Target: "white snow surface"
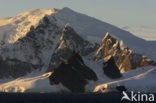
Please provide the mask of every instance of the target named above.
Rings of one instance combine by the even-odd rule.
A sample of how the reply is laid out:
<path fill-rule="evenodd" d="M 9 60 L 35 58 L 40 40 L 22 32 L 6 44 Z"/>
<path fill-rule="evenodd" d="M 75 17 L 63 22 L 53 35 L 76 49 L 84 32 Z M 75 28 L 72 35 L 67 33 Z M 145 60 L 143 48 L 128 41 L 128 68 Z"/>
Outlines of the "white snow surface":
<path fill-rule="evenodd" d="M 156 76 L 155 77 L 156 72 L 156 68 L 149 68 L 151 69 L 147 68 L 149 69 L 146 68 L 145 70 L 139 70 L 141 71 L 137 70 L 131 71 L 128 73 L 123 73 L 123 77 L 120 79 L 112 81 L 107 82 L 99 85 L 95 87 L 94 92 L 97 92 L 105 90 L 106 91 L 110 89 L 115 90 L 116 86 L 121 86 L 119 85 L 125 86 L 128 90 L 129 91 L 134 91 L 149 92 L 156 92 L 155 88 L 156 86 L 156 81 L 152 78 L 155 78 Z"/>
<path fill-rule="evenodd" d="M 32 73 L 26 76 L 18 78 L 19 79 L 12 80 L 6 79 L 0 80 L 0 92 L 15 92 L 13 93 L 18 92 L 24 93 L 25 92 L 32 92 L 45 93 L 49 92 L 58 93 L 62 91 L 65 91 L 70 92 L 67 88 L 62 85 L 61 83 L 57 85 L 50 85 L 49 80 L 49 76 L 53 73 L 51 72 L 46 73 L 40 72 L 35 72 L 37 73 Z"/>
<path fill-rule="evenodd" d="M 156 86 L 156 82 L 154 78 L 156 78 L 156 67 L 151 66 L 143 68 L 139 68 L 135 70 L 132 70 L 128 72 L 124 73 L 121 74 L 124 76 L 118 79 L 111 79 L 105 75 L 102 68 L 103 67 L 102 63 L 105 62 L 102 60 L 98 62 L 96 62 L 90 61 L 84 58 L 83 58 L 86 65 L 90 67 L 96 74 L 98 78 L 98 80 L 96 81 L 88 81 L 89 83 L 85 88 L 86 92 L 101 92 L 106 93 L 104 92 L 112 91 L 116 90 L 115 87 L 120 85 L 125 86 L 128 90 L 129 91 L 151 92 L 156 92 L 155 88 Z M 26 76 L 15 79 L 16 80 L 10 79 L 1 79 L 0 82 L 0 92 L 32 92 L 45 93 L 49 92 L 58 93 L 63 91 L 70 92 L 72 92 L 70 90 L 65 87 L 60 83 L 59 85 L 50 85 L 49 81 L 49 77 L 52 73 L 53 72 L 43 73 L 46 71 L 34 72 Z"/>
<path fill-rule="evenodd" d="M 104 61 L 99 61 L 98 63 L 85 60 L 85 62 L 90 68 L 94 68 L 93 70 L 97 75 L 99 79 L 97 82 L 93 82 L 91 81 L 89 85 L 86 86 L 86 87 L 89 91 L 98 92 L 106 92 L 111 90 L 111 91 L 115 90 L 116 86 L 121 86 L 119 85 L 125 86 L 128 90 L 129 91 L 133 91 L 150 92 L 156 92 L 155 88 L 156 86 L 156 82 L 154 78 L 156 78 L 156 67 L 151 66 L 147 67 L 137 68 L 139 69 L 129 71 L 121 74 L 124 75 L 121 78 L 117 79 L 111 79 L 107 77 L 104 73 L 103 69 L 102 68 L 102 62 Z"/>
<path fill-rule="evenodd" d="M 102 70 L 102 65 L 103 61 L 95 62 L 90 61 L 86 60 L 85 59 L 85 63 L 91 68 L 95 68 L 93 70 L 96 74 L 98 78 L 98 82 L 97 80 L 96 82 L 90 81 L 90 84 L 87 85 L 86 88 L 88 91 L 97 92 L 105 92 L 112 91 L 116 90 L 116 86 L 120 86 L 120 85 L 124 86 L 129 90 L 127 91 L 132 91 L 149 92 L 156 92 L 155 88 L 156 86 L 156 82 L 154 78 L 156 78 L 156 67 L 150 66 L 142 68 L 139 68 L 135 70 L 131 70 L 127 72 L 121 74 L 124 75 L 121 78 L 117 79 L 111 79 L 107 77 L 104 73 L 103 68 Z"/>
<path fill-rule="evenodd" d="M 42 18 L 46 15 L 52 15 L 50 14 L 55 13 L 55 10 L 53 9 L 35 9 L 37 10 L 32 10 L 24 12 L 14 17 L 8 18 L 0 18 L 0 40 L 10 43 L 14 43 L 15 42 L 20 38 L 25 36 L 28 31 L 29 31 L 31 26 L 37 26 L 37 25 Z"/>

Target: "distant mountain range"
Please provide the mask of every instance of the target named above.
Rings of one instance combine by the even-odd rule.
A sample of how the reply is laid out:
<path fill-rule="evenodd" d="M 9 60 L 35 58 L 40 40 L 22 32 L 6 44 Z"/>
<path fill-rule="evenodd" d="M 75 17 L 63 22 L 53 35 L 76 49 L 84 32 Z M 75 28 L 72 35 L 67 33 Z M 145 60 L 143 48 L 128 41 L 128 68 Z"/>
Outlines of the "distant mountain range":
<path fill-rule="evenodd" d="M 155 41 L 156 39 L 156 28 L 149 27 L 143 26 L 136 26 L 132 27 L 126 26 L 121 29 L 123 29 L 128 31 L 138 36 L 139 37 L 149 41 Z"/>
<path fill-rule="evenodd" d="M 7 92 L 65 92 L 86 92 L 101 91 L 100 89 L 104 87 L 106 91 L 110 84 L 103 85 L 99 85 L 108 82 L 113 81 L 117 83 L 113 89 L 117 86 L 118 82 L 116 80 L 122 81 L 126 81 L 125 77 L 126 78 L 130 78 L 128 80 L 134 79 L 136 75 L 138 75 L 144 72 L 147 73 L 149 68 L 153 72 L 156 64 L 156 54 L 154 44 L 150 42 L 140 38 L 124 30 L 109 24 L 88 16 L 84 14 L 78 13 L 74 11 L 66 7 L 62 9 L 58 9 L 40 10 L 40 9 L 28 11 L 20 14 L 15 17 L 7 18 L 0 19 L 1 23 L 0 24 L 0 43 L 1 41 L 0 50 L 0 91 Z M 136 70 L 135 75 L 132 75 L 134 78 L 131 78 L 125 73 L 133 71 Z M 152 87 L 149 91 L 153 90 L 156 83 L 151 84 L 151 81 L 148 81 Z M 125 88 L 130 89 L 134 88 L 127 86 L 125 83 Z M 140 78 L 136 81 L 141 83 L 142 79 Z M 147 80 L 146 75 L 141 75 Z M 142 88 L 146 88 L 142 85 L 136 85 L 138 86 L 142 86 Z M 156 74 L 151 76 L 155 78 Z"/>

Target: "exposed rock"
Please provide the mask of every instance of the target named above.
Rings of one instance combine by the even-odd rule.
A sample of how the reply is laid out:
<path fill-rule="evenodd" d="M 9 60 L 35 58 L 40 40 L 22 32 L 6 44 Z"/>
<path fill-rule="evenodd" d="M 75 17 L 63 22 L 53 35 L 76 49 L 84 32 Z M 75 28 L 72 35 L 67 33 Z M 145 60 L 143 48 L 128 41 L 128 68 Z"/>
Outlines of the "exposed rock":
<path fill-rule="evenodd" d="M 12 78 L 16 78 L 26 75 L 26 74 L 31 72 L 32 69 L 38 69 L 38 66 L 33 65 L 33 64 L 20 61 L 16 59 L 8 59 L 8 58 L 4 60 L 0 57 L 0 78 L 8 78 L 8 77 Z"/>
<path fill-rule="evenodd" d="M 106 62 L 102 64 L 104 64 L 103 71 L 104 69 L 104 74 L 105 74 L 110 78 L 114 79 L 119 78 L 122 76 L 120 72 L 120 71 L 116 65 L 115 61 L 113 57 L 112 57 Z"/>
<path fill-rule="evenodd" d="M 151 65 L 155 64 L 154 63 L 154 62 L 145 56 L 141 55 L 142 54 L 135 53 L 131 50 L 128 48 L 123 46 L 123 42 L 122 41 L 118 41 L 115 37 L 111 36 L 108 32 L 102 41 L 102 43 L 100 47 L 97 51 L 94 57 L 95 62 L 96 61 L 100 61 L 99 60 L 103 59 L 107 61 L 110 57 L 114 57 L 114 59 L 116 63 L 116 64 L 122 73 L 123 72 L 128 71 L 128 70 L 135 69 L 139 67 L 143 67 Z"/>
<path fill-rule="evenodd" d="M 95 51 L 99 48 L 99 44 L 96 43 L 92 43 L 82 38 L 79 34 L 74 31 L 74 29 L 73 29 L 67 24 L 63 30 L 63 32 L 60 42 L 63 42 L 65 46 L 72 50 L 76 51 L 78 53 L 83 56 L 89 55 L 91 53 Z"/>
<path fill-rule="evenodd" d="M 85 65 L 80 55 L 74 52 L 70 55 L 72 56 L 68 59 L 67 63 L 62 62 L 56 67 L 58 68 L 55 68 L 53 73 L 52 74 L 49 78 L 51 85 L 62 83 L 63 85 L 73 92 L 85 92 L 85 87 L 88 83 L 88 80 L 91 80 L 96 81 L 97 80 L 97 76 L 96 75 L 90 68 Z"/>

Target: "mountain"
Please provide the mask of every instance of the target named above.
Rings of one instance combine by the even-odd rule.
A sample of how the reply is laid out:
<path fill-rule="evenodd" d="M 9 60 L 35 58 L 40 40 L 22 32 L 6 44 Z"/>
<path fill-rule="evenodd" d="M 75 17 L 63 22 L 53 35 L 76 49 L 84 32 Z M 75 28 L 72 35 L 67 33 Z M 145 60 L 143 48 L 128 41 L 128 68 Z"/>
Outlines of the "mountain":
<path fill-rule="evenodd" d="M 106 85 L 102 85 L 108 82 L 112 82 L 123 81 L 127 78 L 129 78 L 129 74 L 125 74 L 136 70 L 136 75 L 141 75 L 146 68 L 154 71 L 155 66 L 156 64 L 154 60 L 156 58 L 154 50 L 151 46 L 154 46 L 154 42 L 150 43 L 147 41 L 137 37 L 130 33 L 126 31 L 109 24 L 88 16 L 74 11 L 68 8 L 62 8 L 64 9 L 36 10 L 32 10 L 21 14 L 13 18 L 5 18 L 3 23 L 0 24 L 0 28 L 2 39 L 0 49 L 0 91 L 11 92 L 49 92 L 47 91 L 55 92 L 55 88 L 57 92 L 93 92 L 94 89 L 103 87 L 106 88 L 110 86 Z M 154 87 L 150 81 L 147 82 Z M 142 81 L 142 79 L 138 79 L 138 82 Z M 28 25 L 25 24 L 27 21 L 29 21 Z M 124 88 L 128 88 L 127 84 Z M 3 38 L 4 35 L 8 38 Z M 112 85 L 117 86 L 117 83 Z M 136 86 L 133 83 L 132 86 Z M 75 87 L 76 84 L 79 87 Z M 101 43 L 101 39 L 103 38 Z"/>
<path fill-rule="evenodd" d="M 131 33 L 117 27 L 107 23 L 88 16 L 80 13 L 78 13 L 74 11 L 69 8 L 66 7 L 61 10 L 57 11 L 57 13 L 53 14 L 56 18 L 64 24 L 64 25 L 68 23 L 75 29 L 75 31 L 82 35 L 87 39 L 87 38 L 92 39 L 92 38 L 96 39 L 97 38 L 101 38 L 93 41 L 99 42 L 100 39 L 104 37 L 107 32 L 108 32 L 113 35 L 116 39 L 121 40 L 125 43 L 123 44 L 128 47 L 134 51 L 134 52 L 148 56 L 153 59 L 156 59 L 156 57 L 153 57 L 154 53 L 152 55 L 148 52 L 151 52 L 151 48 L 149 48 L 149 45 L 147 41 L 140 38 L 132 34 Z M 145 50 L 146 48 L 146 52 Z"/>
<path fill-rule="evenodd" d="M 37 70 L 42 70 L 47 71 L 48 68 L 52 69 L 53 68 L 54 68 L 61 59 L 61 57 L 64 56 L 66 56 L 66 60 L 68 58 L 67 53 L 70 54 L 70 52 L 66 50 L 69 49 L 70 49 L 70 51 L 74 50 L 78 52 L 83 56 L 86 56 L 93 52 L 95 52 L 99 46 L 98 44 L 94 43 L 90 43 L 89 41 L 85 40 L 81 37 L 69 26 L 62 27 L 55 17 L 50 17 L 46 16 L 39 22 L 38 26 L 34 27 L 34 26 L 31 27 L 29 32 L 27 33 L 25 37 L 18 39 L 18 41 L 12 44 L 10 44 L 2 46 L 0 52 L 1 52 L 0 57 L 2 57 L 5 63 L 6 62 L 7 62 L 5 58 L 12 59 L 16 59 L 22 62 L 30 63 L 34 65 L 34 66 L 38 66 Z M 64 42 L 67 48 L 67 49 L 64 48 L 60 48 L 63 43 Z M 60 53 L 62 49 L 63 51 L 64 49 L 62 56 L 61 55 Z M 18 67 L 14 69 L 18 71 Z M 26 72 L 26 70 L 22 71 L 25 72 Z M 71 35 L 70 37 L 67 35 Z"/>
<path fill-rule="evenodd" d="M 39 24 L 36 28 L 33 26 L 32 26 L 30 31 L 27 33 L 25 37 L 18 39 L 18 41 L 12 44 L 10 44 L 2 46 L 0 52 L 1 52 L 0 56 L 2 57 L 5 62 L 6 58 L 12 59 L 16 59 L 22 62 L 30 63 L 36 66 L 39 65 L 37 69 L 40 70 L 45 70 L 49 64 L 49 62 L 51 58 L 51 56 L 54 50 L 58 40 L 59 40 L 61 33 L 62 28 L 59 28 L 55 18 L 51 18 L 49 21 L 48 17 L 45 16 L 40 22 Z M 15 68 L 15 70 L 17 69 L 19 68 Z M 25 70 L 24 72 L 26 72 Z"/>
<path fill-rule="evenodd" d="M 3 40 L 1 44 L 3 45 L 4 44 L 4 40 L 7 41 L 14 42 L 19 38 L 25 36 L 26 32 L 28 32 L 29 31 L 31 26 L 33 25 L 37 25 L 36 21 L 37 22 L 43 18 L 41 17 L 46 15 L 44 14 L 48 14 L 50 16 L 48 17 L 54 16 L 59 22 L 62 27 L 69 23 L 70 25 L 75 31 L 86 39 L 93 40 L 95 43 L 95 41 L 99 43 L 102 37 L 103 38 L 107 32 L 114 35 L 115 38 L 116 36 L 116 39 L 121 40 L 123 41 L 124 45 L 128 47 L 135 52 L 140 54 L 145 55 L 150 58 L 154 60 L 156 60 L 156 57 L 152 55 L 156 55 L 155 52 L 153 52 L 151 51 L 155 51 L 155 49 L 151 48 L 149 43 L 147 41 L 140 38 L 132 34 L 131 33 L 117 27 L 107 23 L 88 16 L 84 14 L 78 13 L 74 11 L 69 8 L 65 7 L 65 8 L 58 10 L 60 9 L 41 10 L 33 10 L 23 13 L 19 16 L 15 17 L 12 21 L 15 19 L 15 21 L 21 21 L 21 19 L 23 16 L 26 20 L 21 23 L 13 23 L 1 26 L 0 27 L 1 28 L 0 31 L 3 31 L 0 34 L 4 36 L 5 37 L 1 37 Z M 9 37 L 12 33 L 14 39 L 12 40 L 8 40 L 8 36 L 4 34 L 9 34 Z M 14 36 L 18 30 L 19 31 L 19 35 L 21 36 Z M 30 22 L 28 26 L 25 26 L 24 23 L 26 22 Z M 33 18 L 36 17 L 35 20 L 29 18 Z M 28 16 L 24 16 L 26 15 L 30 15 L 30 17 Z M 37 19 L 36 19 L 38 16 L 39 14 L 39 18 Z M 19 29 L 15 28 L 18 27 L 19 27 Z M 6 40 L 3 38 L 7 38 Z M 35 13 L 37 12 L 39 12 L 39 13 Z M 7 30 L 4 29 L 7 28 Z M 145 50 L 146 48 L 146 52 Z"/>

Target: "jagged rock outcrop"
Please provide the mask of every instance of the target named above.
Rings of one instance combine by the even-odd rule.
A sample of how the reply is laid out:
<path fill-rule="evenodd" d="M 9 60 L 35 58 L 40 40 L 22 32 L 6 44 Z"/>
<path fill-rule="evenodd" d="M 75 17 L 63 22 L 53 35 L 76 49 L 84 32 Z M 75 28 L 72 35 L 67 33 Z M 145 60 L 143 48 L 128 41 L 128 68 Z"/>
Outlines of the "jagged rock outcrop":
<path fill-rule="evenodd" d="M 107 33 L 103 40 L 102 39 L 102 43 L 100 47 L 97 51 L 94 57 L 94 60 L 97 61 L 103 59 L 107 61 L 109 58 L 113 57 L 116 63 L 116 64 L 120 70 L 122 72 L 127 71 L 133 69 L 135 69 L 139 67 L 143 67 L 151 65 L 155 64 L 154 63 L 154 62 L 145 56 L 142 55 L 134 52 L 130 49 L 128 47 L 124 47 L 122 41 L 119 41 L 114 37 L 108 33 Z"/>
<path fill-rule="evenodd" d="M 50 77 L 49 76 L 50 84 L 52 85 L 61 83 L 66 87 L 73 92 L 79 92 L 77 93 L 84 92 L 85 92 L 85 87 L 88 83 L 89 79 L 90 80 L 96 81 L 97 79 L 97 77 L 95 73 L 90 68 L 85 65 L 81 57 L 78 53 L 73 52 L 71 55 L 71 56 L 66 63 L 62 62 L 54 69 L 54 71 Z"/>
<path fill-rule="evenodd" d="M 114 79 L 122 77 L 121 73 L 120 72 L 120 71 L 116 65 L 115 61 L 113 57 L 111 57 L 107 62 L 103 63 L 103 68 L 105 76 L 106 75 L 110 78 Z"/>
<path fill-rule="evenodd" d="M 72 52 L 72 51 L 76 51 L 78 53 L 82 56 L 86 56 L 90 55 L 90 54 L 95 52 L 99 47 L 99 44 L 95 43 L 92 43 L 84 39 L 77 33 L 67 24 L 64 28 L 62 32 L 62 34 L 59 41 L 54 53 L 53 54 L 51 58 L 51 60 L 48 71 L 51 71 L 52 68 L 56 68 L 55 67 L 59 62 L 60 60 L 65 61 L 67 60 Z"/>
<path fill-rule="evenodd" d="M 63 30 L 63 33 L 61 37 L 60 44 L 63 45 L 68 48 L 75 51 L 83 56 L 89 55 L 91 53 L 97 50 L 99 46 L 100 45 L 96 43 L 92 43 L 82 38 L 79 34 L 74 31 L 74 29 L 67 24 Z"/>

